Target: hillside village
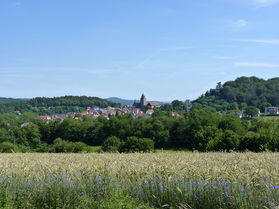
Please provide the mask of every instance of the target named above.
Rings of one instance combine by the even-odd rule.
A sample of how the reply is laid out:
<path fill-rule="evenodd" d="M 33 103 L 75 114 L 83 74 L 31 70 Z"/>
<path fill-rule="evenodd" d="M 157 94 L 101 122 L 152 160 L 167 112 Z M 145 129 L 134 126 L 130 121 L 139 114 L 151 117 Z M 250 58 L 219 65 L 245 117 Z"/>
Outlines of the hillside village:
<path fill-rule="evenodd" d="M 62 114 L 47 115 L 39 116 L 38 115 L 38 119 L 46 121 L 53 121 L 58 119 L 62 121 L 67 118 L 72 118 L 76 120 L 82 120 L 83 115 L 84 116 L 88 116 L 93 118 L 96 119 L 101 116 L 102 116 L 108 119 L 111 116 L 130 114 L 134 117 L 136 118 L 145 116 L 146 117 L 150 117 L 154 112 L 154 108 L 160 108 L 161 105 L 156 102 L 152 102 L 154 101 L 147 102 L 146 98 L 143 93 L 142 95 L 139 102 L 135 100 L 132 106 L 128 106 L 126 105 L 120 108 L 110 107 L 105 108 L 95 107 L 88 107 L 86 111 L 80 112 L 70 112 Z M 177 112 L 173 112 L 170 114 L 174 117 L 180 117 L 180 114 Z M 27 125 L 30 125 L 30 122 L 20 125 L 23 127 Z M 189 105 L 191 104 L 190 100 L 186 100 L 187 104 Z M 17 114 L 20 115 L 20 111 L 16 111 Z"/>
<path fill-rule="evenodd" d="M 135 99 L 132 106 L 126 105 L 119 108 L 113 107 L 101 108 L 97 106 L 93 107 L 88 107 L 86 111 L 80 112 L 70 112 L 61 114 L 45 115 L 36 117 L 41 120 L 48 121 L 54 121 L 58 119 L 62 121 L 67 118 L 72 118 L 76 120 L 82 120 L 82 116 L 88 116 L 96 119 L 101 116 L 107 118 L 108 120 L 110 116 L 122 115 L 131 114 L 134 118 L 143 117 L 150 117 L 154 112 L 154 108 L 159 108 L 162 106 L 156 102 L 152 102 L 154 101 L 147 102 L 146 98 L 143 93 L 138 103 Z M 264 113 L 262 113 L 258 110 L 258 116 L 265 115 L 279 115 L 279 107 L 266 107 Z M 247 117 L 245 110 L 241 110 L 237 112 L 231 112 L 229 113 L 234 114 L 241 118 Z M 192 105 L 190 100 L 186 99 L 184 103 L 188 107 L 187 111 L 190 111 L 191 105 Z M 171 114 L 174 117 L 181 117 L 180 113 L 172 111 Z M 32 124 L 30 121 L 21 125 L 21 127 Z M 17 115 L 21 115 L 21 111 L 16 111 Z M 227 112 L 218 112 L 221 114 L 227 114 Z"/>

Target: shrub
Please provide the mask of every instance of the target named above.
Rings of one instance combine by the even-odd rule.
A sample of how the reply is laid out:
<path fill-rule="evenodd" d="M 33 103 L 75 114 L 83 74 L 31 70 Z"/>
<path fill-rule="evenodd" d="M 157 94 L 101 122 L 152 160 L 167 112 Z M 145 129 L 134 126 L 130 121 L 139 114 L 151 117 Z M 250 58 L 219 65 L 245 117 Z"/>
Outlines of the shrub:
<path fill-rule="evenodd" d="M 102 146 L 102 150 L 106 152 L 116 152 L 118 151 L 121 144 L 121 142 L 119 138 L 115 136 L 111 136 L 113 137 L 109 137 L 103 142 Z"/>
<path fill-rule="evenodd" d="M 68 142 L 68 144 L 66 146 L 66 152 L 78 153 L 88 151 L 88 148 L 86 144 L 82 142 Z"/>
<path fill-rule="evenodd" d="M 63 140 L 59 137 L 57 138 L 53 141 L 52 150 L 52 151 L 56 153 L 60 153 L 67 152 L 67 146 L 68 142 L 64 140 Z"/>
<path fill-rule="evenodd" d="M 14 145 L 12 143 L 8 142 L 4 142 L 0 144 L 0 152 L 5 153 L 12 153 L 14 150 Z"/>
<path fill-rule="evenodd" d="M 256 152 L 260 151 L 260 143 L 261 145 L 260 139 L 260 135 L 256 133 L 250 131 L 246 133 L 242 139 L 241 143 L 239 145 L 239 149 L 241 150 L 245 150 L 247 149 L 251 151 L 256 151 Z"/>
<path fill-rule="evenodd" d="M 120 152 L 148 152 L 154 150 L 154 141 L 150 140 L 152 139 L 144 138 L 138 138 L 134 136 L 126 138 L 126 141 L 122 142 L 122 143 L 119 149 Z"/>
<path fill-rule="evenodd" d="M 33 151 L 37 152 L 41 152 L 42 153 L 51 151 L 50 150 L 50 146 L 46 143 L 42 143 Z"/>
<path fill-rule="evenodd" d="M 234 131 L 230 130 L 225 130 L 220 136 L 216 137 L 212 140 L 209 141 L 207 145 L 207 150 L 210 151 L 214 150 L 215 151 L 228 150 L 226 151 L 232 150 L 237 148 L 239 144 L 239 137 Z"/>

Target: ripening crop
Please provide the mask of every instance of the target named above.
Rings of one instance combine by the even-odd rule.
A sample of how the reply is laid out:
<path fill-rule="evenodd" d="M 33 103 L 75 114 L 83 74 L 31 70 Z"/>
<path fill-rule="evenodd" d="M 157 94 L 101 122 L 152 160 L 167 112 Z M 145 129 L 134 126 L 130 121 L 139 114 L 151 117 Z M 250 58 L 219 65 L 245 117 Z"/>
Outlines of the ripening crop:
<path fill-rule="evenodd" d="M 124 208 L 162 208 L 278 208 L 279 196 L 279 154 L 266 152 L 262 153 L 235 153 L 185 153 L 174 153 L 96 154 L 0 154 L 0 208 Z"/>

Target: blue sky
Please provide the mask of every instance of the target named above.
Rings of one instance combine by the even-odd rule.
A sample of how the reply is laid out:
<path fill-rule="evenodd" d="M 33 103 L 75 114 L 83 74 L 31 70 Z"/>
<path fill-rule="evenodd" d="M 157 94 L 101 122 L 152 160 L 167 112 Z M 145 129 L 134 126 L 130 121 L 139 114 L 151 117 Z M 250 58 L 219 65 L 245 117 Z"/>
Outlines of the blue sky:
<path fill-rule="evenodd" d="M 185 100 L 186 98 L 195 99 L 210 88 L 214 88 L 217 82 L 223 82 L 234 79 L 240 76 L 257 76 L 265 79 L 279 76 L 279 0 L 118 0 L 50 0 L 46 1 L 30 0 L 6 0 L 0 2 L 0 96 L 6 97 L 29 98 L 39 96 L 48 96 L 77 95 L 96 96 L 104 98 L 114 96 L 130 99 L 140 98 L 141 93 L 145 93 L 148 100 L 156 100 L 169 101 L 176 99 Z"/>

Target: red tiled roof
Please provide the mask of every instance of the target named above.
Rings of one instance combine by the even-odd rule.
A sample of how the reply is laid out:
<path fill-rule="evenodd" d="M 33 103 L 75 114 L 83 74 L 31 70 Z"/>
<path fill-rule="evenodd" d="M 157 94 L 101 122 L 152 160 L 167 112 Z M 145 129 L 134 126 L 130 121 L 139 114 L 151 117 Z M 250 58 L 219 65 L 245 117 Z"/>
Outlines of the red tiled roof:
<path fill-rule="evenodd" d="M 148 104 L 151 106 L 158 106 L 160 105 L 156 102 L 149 102 Z"/>

